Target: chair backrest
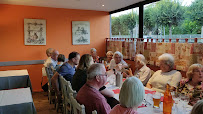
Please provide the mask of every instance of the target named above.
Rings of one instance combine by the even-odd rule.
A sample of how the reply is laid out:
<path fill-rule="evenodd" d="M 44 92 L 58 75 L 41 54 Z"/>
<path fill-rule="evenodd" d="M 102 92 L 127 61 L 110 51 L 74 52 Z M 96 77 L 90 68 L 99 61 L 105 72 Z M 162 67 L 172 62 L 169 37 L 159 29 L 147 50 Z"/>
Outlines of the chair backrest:
<path fill-rule="evenodd" d="M 47 75 L 48 82 L 51 87 L 51 79 L 53 75 L 52 70 L 51 72 L 49 67 L 45 67 L 45 68 Z"/>
<path fill-rule="evenodd" d="M 64 77 L 59 74 L 60 84 L 62 95 L 64 99 L 65 97 L 66 92 L 67 94 L 66 89 L 67 91 L 65 84 L 65 79 L 63 78 Z"/>
<path fill-rule="evenodd" d="M 93 112 L 92 110 L 92 114 L 97 114 L 97 111 L 95 109 Z"/>
<path fill-rule="evenodd" d="M 85 114 L 85 106 L 84 105 L 80 105 L 75 98 L 74 98 L 72 93 L 68 94 L 70 95 L 70 99 L 73 107 L 74 114 Z"/>

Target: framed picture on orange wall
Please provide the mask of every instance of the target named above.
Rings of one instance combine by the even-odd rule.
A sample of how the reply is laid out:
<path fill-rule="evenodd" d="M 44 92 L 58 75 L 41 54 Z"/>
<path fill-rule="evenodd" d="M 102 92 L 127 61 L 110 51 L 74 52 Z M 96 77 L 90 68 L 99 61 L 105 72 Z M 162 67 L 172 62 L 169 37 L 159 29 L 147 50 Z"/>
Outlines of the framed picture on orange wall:
<path fill-rule="evenodd" d="M 25 45 L 46 45 L 46 20 L 40 19 L 24 19 L 24 41 Z"/>
<path fill-rule="evenodd" d="M 72 44 L 75 45 L 83 45 L 90 44 L 90 22 L 88 21 L 72 21 Z"/>

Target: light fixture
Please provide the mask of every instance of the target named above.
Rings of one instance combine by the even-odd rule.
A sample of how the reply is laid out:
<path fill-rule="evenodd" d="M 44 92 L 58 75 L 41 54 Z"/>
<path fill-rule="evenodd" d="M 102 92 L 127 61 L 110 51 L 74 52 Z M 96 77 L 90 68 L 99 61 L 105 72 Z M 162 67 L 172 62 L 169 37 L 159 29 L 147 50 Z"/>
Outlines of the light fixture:
<path fill-rule="evenodd" d="M 102 6 L 104 6 L 103 4 Z"/>

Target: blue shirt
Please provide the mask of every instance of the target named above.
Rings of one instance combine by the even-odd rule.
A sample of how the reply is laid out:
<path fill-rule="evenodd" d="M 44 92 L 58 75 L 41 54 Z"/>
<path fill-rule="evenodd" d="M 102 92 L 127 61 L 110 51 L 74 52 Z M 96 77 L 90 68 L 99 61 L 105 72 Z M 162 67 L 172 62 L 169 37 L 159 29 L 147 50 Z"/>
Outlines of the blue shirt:
<path fill-rule="evenodd" d="M 60 75 L 61 73 L 61 77 L 62 75 L 66 80 L 71 82 L 74 74 L 75 74 L 75 66 L 73 67 L 68 63 L 67 62 L 63 64 L 60 68 L 58 72 Z"/>

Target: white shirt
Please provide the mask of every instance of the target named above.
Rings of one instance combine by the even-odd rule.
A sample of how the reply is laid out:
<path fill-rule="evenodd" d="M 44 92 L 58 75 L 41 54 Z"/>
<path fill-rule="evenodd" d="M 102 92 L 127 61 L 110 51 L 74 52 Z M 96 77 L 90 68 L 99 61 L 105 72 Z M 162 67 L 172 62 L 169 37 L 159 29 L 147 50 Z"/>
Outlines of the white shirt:
<path fill-rule="evenodd" d="M 114 69 L 116 65 L 120 64 L 128 66 L 127 65 L 127 63 L 123 60 L 121 60 L 121 62 L 117 64 L 116 64 L 114 59 L 113 58 L 110 62 L 110 69 Z"/>
<path fill-rule="evenodd" d="M 151 76 L 151 69 L 145 65 L 141 68 L 142 69 L 137 70 L 134 72 L 134 76 L 135 76 L 140 79 L 144 86 L 146 85 Z"/>
<path fill-rule="evenodd" d="M 164 92 L 166 88 L 166 84 L 168 83 L 171 85 L 169 86 L 177 87 L 179 83 L 182 78 L 182 76 L 180 72 L 175 70 L 171 70 L 173 71 L 163 73 L 161 70 L 159 70 L 155 72 L 151 78 L 150 78 L 148 83 L 151 84 L 153 90 L 160 92 Z"/>
<path fill-rule="evenodd" d="M 53 66 L 53 68 L 55 68 L 57 64 L 57 61 L 54 60 L 50 57 L 45 61 L 44 66 L 45 67 Z"/>

